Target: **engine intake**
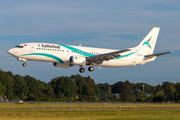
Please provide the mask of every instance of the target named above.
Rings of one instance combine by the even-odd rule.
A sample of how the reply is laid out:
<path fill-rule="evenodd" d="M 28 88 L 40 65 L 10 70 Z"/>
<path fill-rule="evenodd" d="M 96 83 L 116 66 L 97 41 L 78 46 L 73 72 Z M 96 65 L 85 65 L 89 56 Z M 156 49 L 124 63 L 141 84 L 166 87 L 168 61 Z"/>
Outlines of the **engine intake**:
<path fill-rule="evenodd" d="M 69 60 L 70 64 L 75 65 L 86 65 L 86 58 L 85 57 L 75 56 L 71 56 Z"/>

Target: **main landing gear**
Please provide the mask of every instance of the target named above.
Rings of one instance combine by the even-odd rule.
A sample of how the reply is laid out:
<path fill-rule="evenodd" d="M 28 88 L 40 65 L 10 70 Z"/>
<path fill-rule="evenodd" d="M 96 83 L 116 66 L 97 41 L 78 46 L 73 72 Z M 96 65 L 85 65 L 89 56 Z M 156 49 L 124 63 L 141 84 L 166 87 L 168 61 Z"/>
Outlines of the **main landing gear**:
<path fill-rule="evenodd" d="M 85 72 L 85 69 L 83 67 L 82 69 L 82 65 L 81 68 L 79 70 L 80 74 L 81 73 Z M 88 69 L 90 72 L 93 71 L 94 71 L 94 67 L 90 66 Z"/>
<path fill-rule="evenodd" d="M 79 70 L 80 74 L 81 73 L 85 72 L 85 69 L 81 67 Z"/>
<path fill-rule="evenodd" d="M 94 71 L 94 67 L 91 67 L 91 66 L 87 69 L 91 72 Z"/>

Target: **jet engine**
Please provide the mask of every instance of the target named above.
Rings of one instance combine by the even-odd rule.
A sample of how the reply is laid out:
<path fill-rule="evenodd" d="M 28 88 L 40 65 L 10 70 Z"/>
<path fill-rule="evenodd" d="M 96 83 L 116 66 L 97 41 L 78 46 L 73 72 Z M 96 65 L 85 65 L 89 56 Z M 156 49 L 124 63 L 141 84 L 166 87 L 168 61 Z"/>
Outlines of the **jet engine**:
<path fill-rule="evenodd" d="M 71 56 L 69 62 L 71 63 L 69 64 L 76 65 L 86 65 L 86 58 L 85 57 L 75 56 Z"/>
<path fill-rule="evenodd" d="M 52 64 L 56 67 L 65 68 L 69 68 L 70 66 L 70 64 L 60 63 L 54 63 Z"/>

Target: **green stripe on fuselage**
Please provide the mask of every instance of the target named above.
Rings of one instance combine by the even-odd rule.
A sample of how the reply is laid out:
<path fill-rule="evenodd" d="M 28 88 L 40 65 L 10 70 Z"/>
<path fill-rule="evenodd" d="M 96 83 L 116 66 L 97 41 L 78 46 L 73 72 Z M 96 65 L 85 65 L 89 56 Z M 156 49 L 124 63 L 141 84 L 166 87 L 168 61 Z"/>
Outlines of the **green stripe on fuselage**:
<path fill-rule="evenodd" d="M 95 56 L 97 55 L 87 53 L 87 52 L 81 50 L 67 45 L 59 44 L 59 45 L 64 47 L 72 51 L 78 52 L 77 53 L 77 54 L 88 57 L 91 56 Z M 121 56 L 116 58 L 117 59 L 121 59 L 121 58 L 129 56 L 139 51 L 139 49 L 134 52 L 124 55 Z M 142 46 L 146 44 L 152 49 L 152 48 L 148 41 L 144 42 L 144 44 Z"/>
<path fill-rule="evenodd" d="M 89 57 L 90 56 L 97 56 L 93 54 L 90 54 L 87 52 L 81 50 L 67 45 L 59 44 L 59 45 L 64 47 L 70 50 L 75 52 L 80 55 Z"/>
<path fill-rule="evenodd" d="M 64 47 L 68 49 L 73 51 L 77 51 L 77 54 L 81 54 L 80 55 L 88 57 L 91 56 L 95 56 L 97 55 L 87 53 L 87 52 L 81 50 L 67 45 L 59 44 L 59 45 Z M 133 54 L 137 52 L 138 50 L 137 51 L 130 53 L 126 55 L 122 55 L 122 56 L 116 58 L 116 59 L 120 59 L 124 57 L 126 57 Z M 78 52 L 79 50 L 79 53 Z"/>

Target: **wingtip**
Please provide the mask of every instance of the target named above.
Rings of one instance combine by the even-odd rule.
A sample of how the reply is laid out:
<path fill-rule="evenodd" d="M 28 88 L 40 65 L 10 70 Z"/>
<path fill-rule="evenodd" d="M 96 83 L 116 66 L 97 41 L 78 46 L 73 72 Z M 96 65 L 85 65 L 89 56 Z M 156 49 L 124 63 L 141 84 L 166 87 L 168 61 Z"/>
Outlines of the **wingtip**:
<path fill-rule="evenodd" d="M 155 29 L 160 29 L 160 27 L 152 27 Z"/>

